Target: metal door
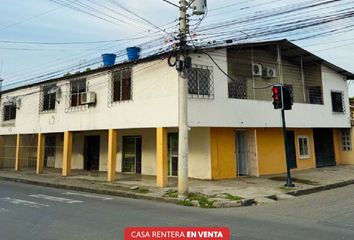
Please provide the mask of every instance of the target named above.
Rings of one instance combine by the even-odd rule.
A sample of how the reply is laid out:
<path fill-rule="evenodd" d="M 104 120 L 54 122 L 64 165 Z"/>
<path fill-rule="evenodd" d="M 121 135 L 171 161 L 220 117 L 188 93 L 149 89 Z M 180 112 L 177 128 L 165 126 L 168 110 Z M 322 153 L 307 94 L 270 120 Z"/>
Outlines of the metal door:
<path fill-rule="evenodd" d="M 295 138 L 295 136 L 294 131 L 287 131 L 287 143 L 288 145 L 286 151 L 287 151 L 288 159 L 288 164 L 290 169 L 294 169 L 297 168 L 296 155 Z"/>
<path fill-rule="evenodd" d="M 141 174 L 141 170 L 142 146 L 142 141 L 141 137 L 137 137 L 133 136 L 134 137 L 123 137 L 123 149 L 122 168 L 122 172 L 128 173 L 132 173 Z"/>
<path fill-rule="evenodd" d="M 236 154 L 237 158 L 236 159 L 237 163 L 238 175 L 240 176 L 249 174 L 248 167 L 248 150 L 247 131 L 236 131 L 236 149 L 237 153 Z"/>
<path fill-rule="evenodd" d="M 333 136 L 333 132 L 332 129 L 315 129 L 313 130 L 314 136 L 315 154 L 316 158 L 316 166 L 318 167 L 335 166 L 336 164 L 334 150 Z"/>

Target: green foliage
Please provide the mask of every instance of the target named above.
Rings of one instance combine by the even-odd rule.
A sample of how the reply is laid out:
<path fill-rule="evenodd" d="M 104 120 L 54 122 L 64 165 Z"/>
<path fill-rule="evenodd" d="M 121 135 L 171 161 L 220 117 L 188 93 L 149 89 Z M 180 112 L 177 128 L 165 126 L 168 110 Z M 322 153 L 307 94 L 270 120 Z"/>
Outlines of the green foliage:
<path fill-rule="evenodd" d="M 177 190 L 170 189 L 162 196 L 166 197 L 173 198 L 178 198 L 178 192 Z"/>
<path fill-rule="evenodd" d="M 233 201 L 239 201 L 243 199 L 242 197 L 234 195 L 227 193 L 225 195 L 226 200 L 227 199 Z"/>

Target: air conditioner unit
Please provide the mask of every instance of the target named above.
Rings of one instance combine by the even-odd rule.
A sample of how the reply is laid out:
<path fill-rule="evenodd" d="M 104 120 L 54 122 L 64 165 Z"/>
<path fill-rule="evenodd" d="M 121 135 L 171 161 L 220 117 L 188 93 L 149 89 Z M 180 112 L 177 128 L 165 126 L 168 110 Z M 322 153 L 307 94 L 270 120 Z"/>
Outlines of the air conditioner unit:
<path fill-rule="evenodd" d="M 263 77 L 266 78 L 275 78 L 277 76 L 276 71 L 276 69 L 272 68 L 264 68 L 263 71 Z"/>
<path fill-rule="evenodd" d="M 85 104 L 95 104 L 96 102 L 96 93 L 94 92 L 83 92 L 85 93 L 81 93 L 80 103 L 84 105 Z"/>
<path fill-rule="evenodd" d="M 261 78 L 262 74 L 262 68 L 263 68 L 261 64 L 252 64 L 252 72 L 253 76 L 260 76 Z"/>

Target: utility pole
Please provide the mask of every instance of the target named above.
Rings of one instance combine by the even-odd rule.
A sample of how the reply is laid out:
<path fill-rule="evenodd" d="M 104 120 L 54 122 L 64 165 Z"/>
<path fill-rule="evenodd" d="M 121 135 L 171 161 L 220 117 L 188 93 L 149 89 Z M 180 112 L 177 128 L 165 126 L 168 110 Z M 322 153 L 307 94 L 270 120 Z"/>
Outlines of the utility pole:
<path fill-rule="evenodd" d="M 180 198 L 185 198 L 188 193 L 188 172 L 189 134 L 188 119 L 187 115 L 188 111 L 187 98 L 187 77 L 181 75 L 180 71 L 178 82 L 179 80 L 178 89 L 178 112 L 179 118 L 178 123 L 179 127 L 178 160 L 178 193 Z M 180 41 L 179 46 L 180 48 L 179 61 L 182 65 L 183 71 L 185 68 L 184 64 L 187 56 L 186 47 L 186 40 L 188 32 L 187 13 L 187 0 L 180 0 L 180 18 L 179 27 Z"/>

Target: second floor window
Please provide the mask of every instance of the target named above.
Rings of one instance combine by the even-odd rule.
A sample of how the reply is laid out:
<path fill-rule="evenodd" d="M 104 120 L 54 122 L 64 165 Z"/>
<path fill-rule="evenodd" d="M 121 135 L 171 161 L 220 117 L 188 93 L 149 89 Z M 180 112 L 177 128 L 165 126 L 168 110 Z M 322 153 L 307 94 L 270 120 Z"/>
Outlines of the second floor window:
<path fill-rule="evenodd" d="M 54 90 L 56 86 L 57 85 L 53 84 L 51 85 L 47 85 L 42 87 L 41 96 L 41 111 L 43 112 L 54 111 L 56 106 L 56 92 L 52 90 Z"/>
<path fill-rule="evenodd" d="M 116 102 L 127 101 L 132 99 L 132 72 L 130 68 L 125 68 L 127 69 L 121 69 L 113 72 L 112 81 L 112 102 Z"/>
<path fill-rule="evenodd" d="M 3 113 L 3 121 L 8 121 L 15 120 L 16 118 L 16 111 L 17 109 L 15 104 L 13 103 L 5 103 Z"/>
<path fill-rule="evenodd" d="M 86 80 L 87 79 L 83 78 L 81 79 L 73 80 L 70 85 L 70 106 L 72 107 L 76 107 L 84 104 L 81 103 L 82 92 L 83 93 L 85 93 L 87 91 Z"/>
<path fill-rule="evenodd" d="M 345 111 L 344 105 L 344 101 L 343 92 L 332 91 L 331 94 L 332 104 L 332 108 L 333 112 L 338 113 L 344 113 Z"/>
<path fill-rule="evenodd" d="M 191 97 L 202 98 L 214 98 L 214 87 L 212 79 L 212 68 L 199 66 L 193 66 L 193 68 L 189 69 L 186 70 L 188 81 L 188 93 Z"/>

